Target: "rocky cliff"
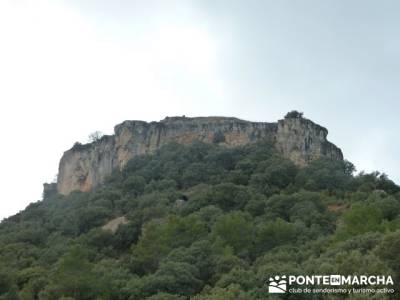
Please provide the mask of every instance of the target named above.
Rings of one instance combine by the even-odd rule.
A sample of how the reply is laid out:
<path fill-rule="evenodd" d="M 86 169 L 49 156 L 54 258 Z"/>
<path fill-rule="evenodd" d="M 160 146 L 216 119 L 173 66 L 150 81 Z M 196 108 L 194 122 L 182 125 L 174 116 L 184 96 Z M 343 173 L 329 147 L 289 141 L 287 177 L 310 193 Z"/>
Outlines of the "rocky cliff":
<path fill-rule="evenodd" d="M 77 144 L 72 148 L 65 152 L 60 162 L 57 186 L 58 192 L 65 195 L 75 190 L 88 191 L 103 182 L 106 177 L 115 169 L 122 169 L 129 160 L 135 156 L 152 152 L 167 143 L 172 142 L 187 144 L 196 140 L 208 143 L 216 143 L 230 147 L 251 143 L 264 138 L 271 138 L 275 143 L 277 150 L 284 156 L 290 159 L 298 165 L 303 166 L 314 159 L 324 156 L 334 159 L 344 159 L 341 150 L 327 140 L 328 130 L 304 118 L 286 118 L 275 123 L 253 122 L 246 121 L 235 118 L 219 117 L 200 117 L 196 118 L 180 117 L 168 117 L 159 122 L 125 121 L 114 128 L 115 135 L 105 136 L 95 142 L 83 145 Z"/>

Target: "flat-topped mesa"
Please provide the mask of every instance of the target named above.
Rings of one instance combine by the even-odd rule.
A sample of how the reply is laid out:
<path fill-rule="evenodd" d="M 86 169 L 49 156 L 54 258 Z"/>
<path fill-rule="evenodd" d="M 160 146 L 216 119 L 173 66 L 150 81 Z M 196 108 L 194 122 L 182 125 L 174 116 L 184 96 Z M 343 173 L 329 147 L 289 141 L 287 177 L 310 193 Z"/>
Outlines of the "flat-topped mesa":
<path fill-rule="evenodd" d="M 344 159 L 341 150 L 326 139 L 328 132 L 325 128 L 320 126 L 305 118 L 286 118 L 275 123 L 253 122 L 227 117 L 199 117 L 195 118 L 183 117 L 168 117 L 159 122 L 125 121 L 114 128 L 115 135 L 101 137 L 98 141 L 83 145 L 77 144 L 69 150 L 65 152 L 60 162 L 57 189 L 59 193 L 66 195 L 75 190 L 88 191 L 102 183 L 115 169 L 122 169 L 130 159 L 136 156 L 153 152 L 161 146 L 170 142 L 175 142 L 183 144 L 189 144 L 196 141 L 219 144 L 231 147 L 252 143 L 265 138 L 271 138 L 275 143 L 276 149 L 285 157 L 290 159 L 299 166 L 304 166 L 314 159 L 324 156 L 339 160 Z"/>

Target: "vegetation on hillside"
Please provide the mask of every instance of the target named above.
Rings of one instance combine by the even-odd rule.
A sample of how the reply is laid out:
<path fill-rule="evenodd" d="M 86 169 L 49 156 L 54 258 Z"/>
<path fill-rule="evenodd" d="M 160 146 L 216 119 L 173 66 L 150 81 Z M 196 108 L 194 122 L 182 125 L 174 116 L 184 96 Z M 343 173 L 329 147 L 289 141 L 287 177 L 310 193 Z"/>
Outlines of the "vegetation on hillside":
<path fill-rule="evenodd" d="M 169 144 L 153 154 L 134 158 L 123 171 L 114 173 L 104 185 L 89 193 L 75 192 L 67 196 L 50 193 L 42 201 L 30 204 L 24 211 L 0 223 L 0 299 L 80 300 L 99 299 L 128 300 L 219 300 L 278 299 L 269 295 L 266 283 L 269 276 L 282 274 L 363 274 L 392 275 L 396 284 L 400 281 L 400 188 L 384 175 L 378 173 L 353 175 L 355 167 L 347 161 L 317 160 L 302 169 L 277 154 L 269 141 L 231 149 L 216 145 L 197 143 L 190 145 Z M 115 233 L 101 229 L 106 222 L 125 215 L 128 222 L 119 226 Z M 294 295 L 286 294 L 279 299 L 312 299 L 310 295 Z"/>

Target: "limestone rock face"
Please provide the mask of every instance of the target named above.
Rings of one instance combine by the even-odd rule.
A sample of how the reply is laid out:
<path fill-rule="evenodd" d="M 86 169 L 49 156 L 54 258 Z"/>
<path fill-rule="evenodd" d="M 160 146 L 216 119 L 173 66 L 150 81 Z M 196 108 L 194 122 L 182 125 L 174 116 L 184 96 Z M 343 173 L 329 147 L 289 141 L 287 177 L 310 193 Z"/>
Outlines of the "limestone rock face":
<path fill-rule="evenodd" d="M 296 164 L 300 166 L 305 166 L 309 162 L 322 156 L 324 156 L 338 160 L 343 160 L 343 155 L 341 150 L 327 140 L 328 130 L 325 128 L 316 124 L 309 120 L 304 118 L 288 118 L 290 119 L 279 120 L 276 136 L 276 146 L 278 151 L 282 153 L 284 157 L 288 158 Z"/>
<path fill-rule="evenodd" d="M 269 138 L 273 140 L 277 149 L 283 156 L 288 158 L 298 165 L 303 166 L 309 162 L 322 156 L 326 156 L 335 159 L 344 159 L 341 150 L 327 140 L 327 130 L 307 119 L 301 118 L 292 118 L 280 120 L 276 123 L 252 122 L 241 120 L 236 118 L 220 117 L 200 117 L 196 118 L 180 117 L 168 117 L 159 122 L 125 121 L 114 128 L 115 135 L 105 136 L 99 140 L 85 145 L 77 144 L 69 150 L 65 152 L 60 162 L 57 186 L 58 192 L 65 195 L 75 190 L 88 191 L 102 183 L 107 176 L 115 169 L 122 169 L 130 159 L 136 156 L 153 152 L 161 146 L 170 142 L 175 142 L 183 144 L 189 144 L 195 141 L 200 141 L 208 143 L 215 143 L 231 147 L 253 143 L 264 138 Z"/>

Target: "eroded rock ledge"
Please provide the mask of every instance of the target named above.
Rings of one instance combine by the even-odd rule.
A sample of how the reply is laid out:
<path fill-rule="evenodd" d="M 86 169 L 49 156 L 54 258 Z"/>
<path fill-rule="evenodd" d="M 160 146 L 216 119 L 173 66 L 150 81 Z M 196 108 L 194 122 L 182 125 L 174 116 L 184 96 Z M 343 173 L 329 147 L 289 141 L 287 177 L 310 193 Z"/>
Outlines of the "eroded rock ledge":
<path fill-rule="evenodd" d="M 168 117 L 159 122 L 125 121 L 114 128 L 115 135 L 104 136 L 98 141 L 83 145 L 77 144 L 69 150 L 65 152 L 60 161 L 57 188 L 58 192 L 65 195 L 75 190 L 88 191 L 102 183 L 107 176 L 115 169 L 122 169 L 129 160 L 135 156 L 152 152 L 167 143 L 174 142 L 188 144 L 196 140 L 208 143 L 215 143 L 231 147 L 247 144 L 268 137 L 275 141 L 276 148 L 283 156 L 288 158 L 298 165 L 303 166 L 315 159 L 324 156 L 339 160 L 343 159 L 342 151 L 327 140 L 327 129 L 314 123 L 310 120 L 303 118 L 286 118 L 275 123 L 253 122 L 227 117 Z"/>

